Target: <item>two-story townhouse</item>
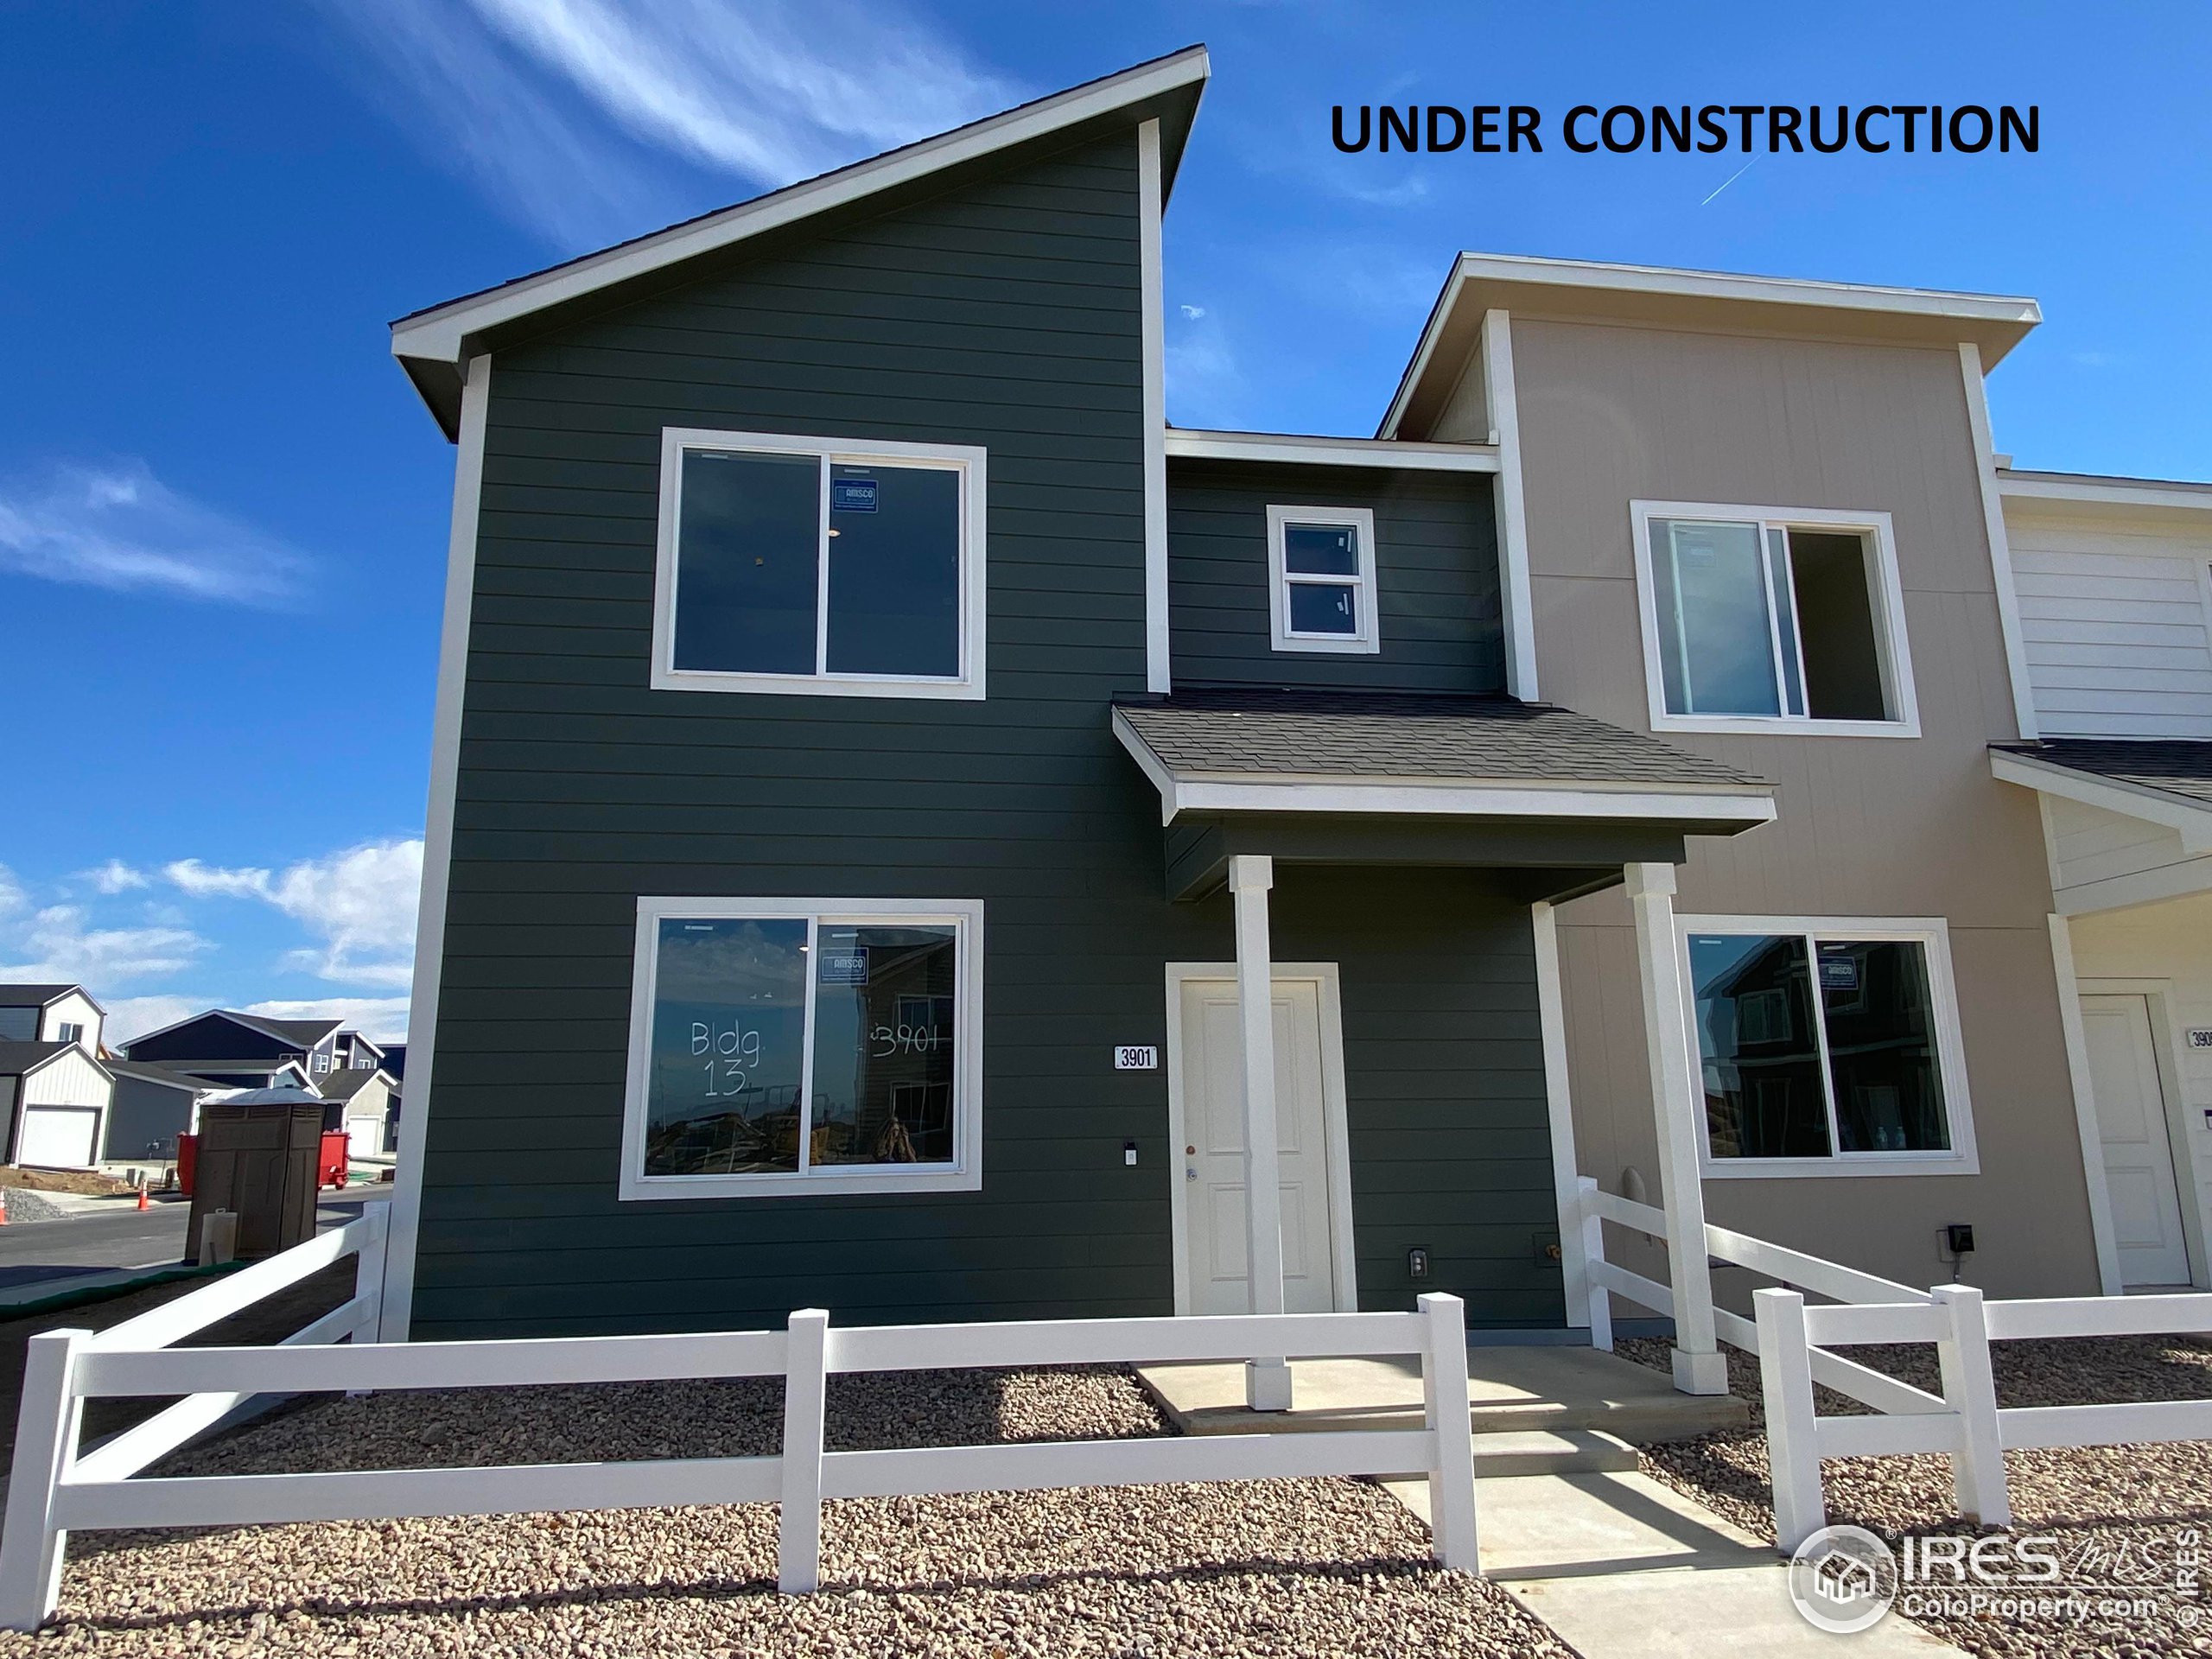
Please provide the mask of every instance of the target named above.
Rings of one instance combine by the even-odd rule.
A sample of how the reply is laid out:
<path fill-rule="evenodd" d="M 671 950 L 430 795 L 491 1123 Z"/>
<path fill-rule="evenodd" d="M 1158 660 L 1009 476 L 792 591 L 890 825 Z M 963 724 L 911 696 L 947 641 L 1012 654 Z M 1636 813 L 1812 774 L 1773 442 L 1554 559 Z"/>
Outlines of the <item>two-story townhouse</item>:
<path fill-rule="evenodd" d="M 105 1012 L 80 984 L 35 983 L 0 985 L 0 1146 L 5 1162 L 48 1167 L 90 1167 L 99 1159 L 111 1110 L 113 1076 L 101 1058 Z"/>
<path fill-rule="evenodd" d="M 296 1020 L 275 1019 L 232 1010 L 215 1009 L 150 1032 L 121 1046 L 124 1054 L 133 1061 L 156 1064 L 232 1087 L 269 1087 L 281 1081 L 278 1075 L 289 1066 L 310 1083 L 346 1066 L 374 1065 L 382 1057 L 377 1046 L 333 1020 Z"/>
<path fill-rule="evenodd" d="M 1575 1156 L 1609 1190 L 1657 1191 L 1668 1151 L 1654 1125 L 1691 1116 L 1711 1220 L 1913 1284 L 1963 1273 L 1999 1294 L 2077 1294 L 2097 1286 L 2091 1187 L 2083 1168 L 2040 826 L 2032 798 L 1992 778 L 1987 746 L 2036 730 L 2011 584 L 1983 377 L 2040 319 L 2030 300 L 1468 254 L 1452 272 L 1382 429 L 1384 437 L 1495 441 L 1515 461 L 1504 504 L 1505 569 L 1520 602 L 1516 686 L 1774 780 L 1779 819 L 1754 836 L 1694 843 L 1677 879 L 1681 1022 L 1691 1099 L 1654 1115 L 1645 1034 L 1616 1016 L 1638 989 L 1630 908 L 1618 891 L 1577 900 L 1555 918 Z"/>
<path fill-rule="evenodd" d="M 385 1296 L 386 1331 L 554 1332 L 754 1325 L 817 1303 L 849 1320 L 1404 1305 L 1426 1287 L 1459 1291 L 1480 1325 L 1560 1328 L 1561 1148 L 1550 1089 L 1542 907 L 1630 878 L 1660 894 L 1687 842 L 1765 824 L 1775 806 L 1756 775 L 1645 734 L 1511 694 L 1494 446 L 1169 431 L 1163 418 L 1160 222 L 1207 68 L 1194 48 L 875 160 L 400 321 L 393 348 L 459 450 L 405 1136 Z M 1656 964 L 1675 944 L 1656 924 L 1638 935 Z"/>
<path fill-rule="evenodd" d="M 2062 1011 L 2077 1101 L 2082 1155 L 2088 1168 L 2097 1269 L 2105 1289 L 2212 1285 L 2207 1239 L 2212 1236 L 2212 485 L 2019 470 L 2006 464 L 1998 474 L 2035 722 L 2029 741 L 1998 745 L 1990 765 L 2039 808 L 2050 864 L 2052 934 L 2069 990 Z"/>

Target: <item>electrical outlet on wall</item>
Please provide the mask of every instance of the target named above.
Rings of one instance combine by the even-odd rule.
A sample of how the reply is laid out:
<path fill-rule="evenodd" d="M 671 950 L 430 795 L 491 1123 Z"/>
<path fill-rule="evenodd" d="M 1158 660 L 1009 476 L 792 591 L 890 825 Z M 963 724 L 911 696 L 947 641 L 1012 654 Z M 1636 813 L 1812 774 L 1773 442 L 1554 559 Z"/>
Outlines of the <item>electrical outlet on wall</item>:
<path fill-rule="evenodd" d="M 1408 1250 L 1408 1271 L 1409 1278 L 1415 1281 L 1425 1281 L 1429 1277 L 1431 1269 L 1429 1252 L 1424 1248 L 1415 1247 Z"/>

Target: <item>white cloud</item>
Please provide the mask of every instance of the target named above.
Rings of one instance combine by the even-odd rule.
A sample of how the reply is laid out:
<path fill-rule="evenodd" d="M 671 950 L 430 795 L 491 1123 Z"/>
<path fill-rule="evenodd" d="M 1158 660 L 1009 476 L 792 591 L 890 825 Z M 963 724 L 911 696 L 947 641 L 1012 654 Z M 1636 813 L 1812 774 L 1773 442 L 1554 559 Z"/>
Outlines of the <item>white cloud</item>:
<path fill-rule="evenodd" d="M 164 976 L 188 968 L 210 944 L 189 928 L 163 925 L 141 927 L 106 928 L 91 926 L 86 912 L 79 906 L 58 905 L 39 909 L 10 930 L 9 950 L 22 953 L 20 960 L 0 963 L 0 981 L 80 982 L 93 986 L 134 978 Z"/>
<path fill-rule="evenodd" d="M 267 1001 L 248 1004 L 241 1012 L 278 1020 L 336 1020 L 380 1043 L 400 1041 L 406 1038 L 410 1000 L 404 996 L 379 998 L 335 998 Z"/>
<path fill-rule="evenodd" d="M 891 0 L 327 0 L 396 74 L 413 107 L 405 120 L 440 156 L 453 156 L 475 175 L 496 204 L 571 249 L 632 233 L 672 216 L 670 184 L 654 151 L 762 186 L 779 186 L 956 125 L 1020 100 L 1021 92 L 971 62 L 957 45 Z"/>
<path fill-rule="evenodd" d="M 229 515 L 185 497 L 160 482 L 142 461 L 130 460 L 100 465 L 63 464 L 0 483 L 0 568 L 44 579 L 122 591 L 147 590 L 191 599 L 274 607 L 296 601 L 308 563 L 296 551 Z"/>
<path fill-rule="evenodd" d="M 102 895 L 113 896 L 132 889 L 143 888 L 150 885 L 151 878 L 144 872 L 111 857 L 103 866 L 80 873 L 78 879 L 88 882 Z"/>
<path fill-rule="evenodd" d="M 318 859 L 298 861 L 278 873 L 257 867 L 219 868 L 189 858 L 165 865 L 162 874 L 179 888 L 193 897 L 248 898 L 269 903 L 299 922 L 322 941 L 319 949 L 296 952 L 289 960 L 333 981 L 372 986 L 405 987 L 410 980 L 423 847 L 420 838 L 366 843 Z"/>
<path fill-rule="evenodd" d="M 1164 365 L 1170 416 L 1184 423 L 1202 426 L 1234 426 L 1239 422 L 1249 387 L 1219 321 L 1201 311 L 1197 318 L 1186 318 L 1172 329 L 1165 347 Z"/>
<path fill-rule="evenodd" d="M 1179 309 L 1185 319 L 1194 321 L 1203 319 L 1207 314 L 1206 308 L 1185 303 L 1179 306 Z"/>

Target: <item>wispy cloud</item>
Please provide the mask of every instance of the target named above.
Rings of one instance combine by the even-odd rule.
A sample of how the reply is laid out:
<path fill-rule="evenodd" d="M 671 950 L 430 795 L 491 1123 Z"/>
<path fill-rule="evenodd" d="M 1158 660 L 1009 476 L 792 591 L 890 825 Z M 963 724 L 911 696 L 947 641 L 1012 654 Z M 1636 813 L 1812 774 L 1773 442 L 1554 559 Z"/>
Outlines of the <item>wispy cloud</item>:
<path fill-rule="evenodd" d="M 81 872 L 76 879 L 90 884 L 99 894 L 113 896 L 128 891 L 147 887 L 151 884 L 151 877 L 143 871 L 111 857 L 104 864 L 95 868 Z"/>
<path fill-rule="evenodd" d="M 1206 307 L 1184 305 L 1179 320 L 1172 318 L 1163 358 L 1170 417 L 1182 424 L 1231 426 L 1239 422 L 1249 387 L 1220 319 Z"/>
<path fill-rule="evenodd" d="M 403 996 L 374 998 L 352 997 L 265 1001 L 250 1004 L 239 1011 L 276 1020 L 335 1020 L 360 1031 L 375 1042 L 403 1041 L 407 1034 L 409 999 Z"/>
<path fill-rule="evenodd" d="M 294 952 L 288 961 L 334 982 L 377 987 L 405 987 L 410 979 L 423 846 L 419 838 L 366 843 L 325 857 L 296 862 L 279 872 L 258 867 L 217 868 L 190 858 L 170 862 L 162 871 L 168 880 L 191 897 L 249 899 L 270 904 L 296 920 L 321 940 L 317 947 Z"/>
<path fill-rule="evenodd" d="M 0 981 L 41 982 L 80 982 L 93 986 L 174 975 L 193 965 L 211 944 L 188 927 L 164 925 L 135 927 L 97 927 L 81 906 L 57 904 L 17 915 L 9 931 L 6 949 L 16 960 L 0 960 Z"/>
<path fill-rule="evenodd" d="M 499 207 L 567 249 L 649 228 L 683 210 L 681 182 L 667 176 L 669 157 L 760 187 L 781 186 L 1020 102 L 1024 91 L 972 61 L 958 45 L 892 0 L 328 0 L 392 73 L 410 106 L 407 118 L 439 155 L 462 162 Z"/>
<path fill-rule="evenodd" d="M 0 570 L 119 591 L 152 591 L 184 598 L 275 607 L 296 601 L 308 562 L 294 549 L 227 514 L 192 499 L 161 483 L 142 461 L 131 460 L 102 465 L 59 464 L 0 483 Z"/>

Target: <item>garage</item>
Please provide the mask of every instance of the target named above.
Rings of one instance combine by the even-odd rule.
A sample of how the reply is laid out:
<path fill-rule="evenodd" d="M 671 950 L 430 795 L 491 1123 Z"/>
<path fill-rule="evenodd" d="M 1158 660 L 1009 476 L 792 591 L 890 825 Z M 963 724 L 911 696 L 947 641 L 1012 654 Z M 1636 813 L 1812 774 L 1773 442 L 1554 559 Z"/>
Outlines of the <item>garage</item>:
<path fill-rule="evenodd" d="M 0 1103 L 7 1106 L 7 1163 L 41 1167 L 87 1168 L 96 1165 L 111 1103 L 114 1077 L 105 1065 L 74 1041 L 0 1043 Z"/>
<path fill-rule="evenodd" d="M 60 1106 L 35 1106 L 26 1109 L 16 1161 L 22 1165 L 41 1167 L 89 1167 L 95 1162 L 94 1151 L 102 1114 L 98 1107 Z"/>

